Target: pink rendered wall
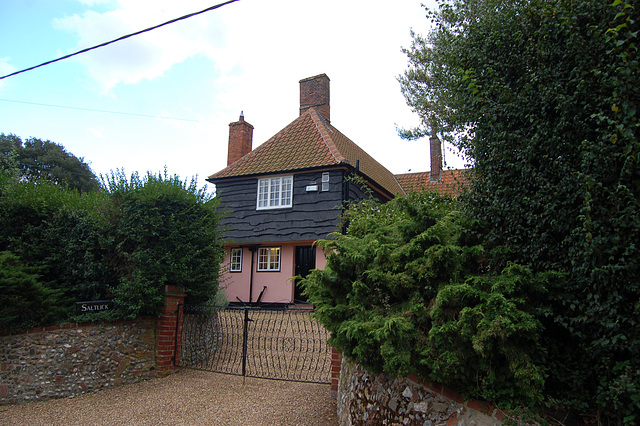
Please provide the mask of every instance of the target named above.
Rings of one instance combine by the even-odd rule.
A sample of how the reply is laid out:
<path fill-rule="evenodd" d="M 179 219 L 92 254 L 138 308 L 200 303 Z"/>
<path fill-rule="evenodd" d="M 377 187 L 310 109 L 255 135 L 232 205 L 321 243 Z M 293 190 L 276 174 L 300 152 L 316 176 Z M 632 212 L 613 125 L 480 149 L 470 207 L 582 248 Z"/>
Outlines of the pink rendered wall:
<path fill-rule="evenodd" d="M 268 286 L 263 295 L 262 302 L 271 303 L 292 303 L 294 291 L 292 277 L 294 276 L 295 246 L 301 244 L 274 244 L 265 246 L 281 247 L 281 267 L 279 272 L 260 272 L 256 271 L 257 257 L 257 252 L 255 253 L 254 266 L 252 302 L 256 302 L 264 286 Z M 226 271 L 221 278 L 221 286 L 225 288 L 226 296 L 230 302 L 237 302 L 239 297 L 243 302 L 249 302 L 249 290 L 251 279 L 251 252 L 247 247 L 243 248 L 242 272 L 228 272 L 228 266 L 230 259 L 230 247 L 225 248 L 225 258 L 222 269 Z M 318 248 L 316 252 L 316 268 L 321 269 L 326 266 L 326 259 L 322 250 Z"/>
<path fill-rule="evenodd" d="M 251 268 L 251 252 L 246 248 L 243 249 L 242 265 L 242 272 L 229 272 L 230 253 L 231 247 L 225 247 L 225 258 L 222 266 L 222 270 L 225 271 L 221 276 L 220 287 L 224 288 L 226 296 L 230 302 L 236 302 L 238 301 L 236 297 L 239 297 L 242 301 L 247 302 L 249 298 L 249 287 Z"/>
<path fill-rule="evenodd" d="M 287 245 L 282 244 L 273 246 L 281 246 L 281 264 L 280 272 L 260 272 L 254 271 L 253 288 L 253 297 L 255 302 L 264 286 L 267 286 L 261 302 L 282 303 L 291 303 L 293 295 L 293 283 L 290 279 L 294 274 L 294 261 L 295 253 L 293 245 Z"/>
<path fill-rule="evenodd" d="M 324 269 L 326 265 L 326 257 L 324 252 L 321 248 L 316 246 L 316 269 Z"/>

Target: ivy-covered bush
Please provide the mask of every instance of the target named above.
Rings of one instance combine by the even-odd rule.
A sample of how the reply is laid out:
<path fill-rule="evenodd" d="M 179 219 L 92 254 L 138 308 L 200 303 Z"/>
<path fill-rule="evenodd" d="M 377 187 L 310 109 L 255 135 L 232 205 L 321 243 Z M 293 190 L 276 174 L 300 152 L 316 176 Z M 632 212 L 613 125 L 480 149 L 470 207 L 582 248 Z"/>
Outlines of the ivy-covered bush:
<path fill-rule="evenodd" d="M 539 339 L 543 329 L 540 318 L 546 311 L 544 300 L 550 286 L 559 279 L 556 274 L 534 274 L 524 266 L 511 263 L 501 270 L 487 270 L 485 260 L 487 255 L 478 238 L 482 231 L 475 222 L 460 210 L 457 201 L 428 193 L 397 198 L 385 204 L 364 201 L 351 207 L 345 217 L 349 224 L 347 233 L 335 233 L 331 239 L 318 242 L 328 256 L 325 270 L 314 270 L 304 282 L 309 299 L 316 307 L 316 316 L 331 333 L 331 344 L 372 371 L 404 376 L 414 373 L 455 388 L 469 396 L 499 401 L 506 404 L 533 403 L 540 400 L 545 378 L 544 351 Z"/>
<path fill-rule="evenodd" d="M 637 1 L 545 0 L 504 1 L 500 0 L 438 0 L 438 9 L 427 12 L 431 22 L 427 35 L 415 35 L 411 47 L 406 50 L 410 65 L 400 80 L 407 102 L 420 117 L 422 125 L 405 133 L 409 138 L 435 132 L 460 148 L 473 165 L 472 189 L 464 198 L 466 212 L 487 225 L 486 246 L 493 254 L 491 266 L 495 269 L 513 260 L 534 272 L 557 271 L 567 278 L 547 296 L 552 312 L 541 319 L 545 330 L 540 339 L 547 352 L 546 404 L 557 409 L 590 414 L 595 421 L 640 423 L 640 271 L 640 104 L 640 65 L 638 47 L 640 32 L 640 8 Z"/>

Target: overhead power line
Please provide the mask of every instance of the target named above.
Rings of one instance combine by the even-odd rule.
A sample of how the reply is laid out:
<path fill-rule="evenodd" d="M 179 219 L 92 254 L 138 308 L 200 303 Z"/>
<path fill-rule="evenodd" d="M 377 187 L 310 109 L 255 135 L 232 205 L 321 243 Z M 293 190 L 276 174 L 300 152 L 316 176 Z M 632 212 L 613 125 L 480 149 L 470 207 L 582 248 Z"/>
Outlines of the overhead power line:
<path fill-rule="evenodd" d="M 6 99 L 0 99 L 0 102 L 8 102 L 32 105 L 57 108 L 69 109 L 93 112 L 97 112 L 115 114 L 133 116 L 152 118 L 193 122 L 204 123 L 212 123 L 207 121 L 183 118 L 179 118 L 145 114 L 125 112 L 98 109 L 79 107 L 68 106 L 22 101 Z"/>
<path fill-rule="evenodd" d="M 52 60 L 18 71 L 5 75 L 0 77 L 0 80 L 48 65 L 84 53 L 97 49 L 140 34 L 154 30 L 167 25 L 199 15 L 212 10 L 217 9 L 228 4 L 239 1 L 240 0 L 230 0 L 210 7 L 203 10 L 176 18 L 155 26 L 136 32 L 118 38 L 92 47 L 86 48 L 71 54 Z"/>

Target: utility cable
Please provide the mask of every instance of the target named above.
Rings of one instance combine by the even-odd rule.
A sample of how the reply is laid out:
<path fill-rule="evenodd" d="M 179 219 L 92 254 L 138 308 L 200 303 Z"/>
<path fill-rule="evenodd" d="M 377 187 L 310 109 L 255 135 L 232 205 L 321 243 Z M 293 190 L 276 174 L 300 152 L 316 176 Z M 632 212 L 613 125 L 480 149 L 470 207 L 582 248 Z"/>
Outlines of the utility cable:
<path fill-rule="evenodd" d="M 209 121 L 205 121 L 192 119 L 182 118 L 178 118 L 162 116 L 134 113 L 105 110 L 88 108 L 68 106 L 22 101 L 6 99 L 0 99 L 0 102 L 8 102 L 32 105 L 48 107 L 68 109 L 93 112 L 97 112 L 114 114 L 134 116 L 151 118 L 155 118 L 171 120 L 175 120 L 201 123 L 212 123 Z"/>
<path fill-rule="evenodd" d="M 186 19 L 190 18 L 221 7 L 231 3 L 239 1 L 240 0 L 230 0 L 200 11 L 185 15 L 181 17 L 170 20 L 166 22 L 140 31 L 126 35 L 104 43 L 92 47 L 86 48 L 71 54 L 52 60 L 18 71 L 2 76 L 0 76 L 0 80 L 41 67 L 84 53 L 94 50 L 143 33 L 148 32 L 167 25 Z"/>

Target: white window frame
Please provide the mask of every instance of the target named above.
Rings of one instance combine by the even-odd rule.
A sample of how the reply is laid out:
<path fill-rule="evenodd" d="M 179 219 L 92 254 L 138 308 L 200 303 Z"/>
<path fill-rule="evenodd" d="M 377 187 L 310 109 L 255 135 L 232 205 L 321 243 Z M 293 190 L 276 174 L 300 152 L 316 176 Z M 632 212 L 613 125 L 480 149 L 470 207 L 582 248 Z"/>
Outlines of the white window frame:
<path fill-rule="evenodd" d="M 257 272 L 279 272 L 281 264 L 281 247 L 259 247 L 258 251 Z"/>
<path fill-rule="evenodd" d="M 322 175 L 322 179 L 321 190 L 322 191 L 324 192 L 329 191 L 329 174 L 328 172 L 324 172 Z"/>
<path fill-rule="evenodd" d="M 256 209 L 259 210 L 271 209 L 288 208 L 292 207 L 293 195 L 293 175 L 272 177 L 258 179 L 257 188 L 257 194 Z"/>
<path fill-rule="evenodd" d="M 232 272 L 242 272 L 243 254 L 243 248 L 233 248 L 230 250 L 230 254 L 229 271 Z M 239 254 L 237 255 L 234 262 L 234 254 Z"/>

